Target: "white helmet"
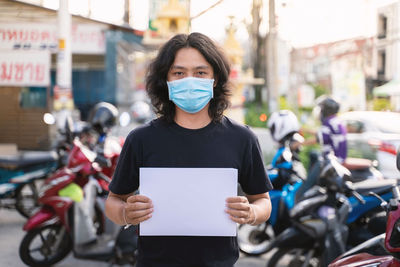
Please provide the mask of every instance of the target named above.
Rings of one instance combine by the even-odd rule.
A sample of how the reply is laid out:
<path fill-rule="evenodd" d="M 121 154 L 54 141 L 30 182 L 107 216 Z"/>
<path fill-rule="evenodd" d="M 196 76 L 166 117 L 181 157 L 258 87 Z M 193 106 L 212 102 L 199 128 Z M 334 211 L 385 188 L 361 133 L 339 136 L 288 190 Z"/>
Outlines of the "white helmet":
<path fill-rule="evenodd" d="M 279 111 L 273 112 L 270 117 L 267 125 L 270 130 L 272 137 L 276 142 L 280 142 L 284 140 L 282 139 L 287 136 L 289 134 L 294 132 L 298 132 L 300 128 L 298 120 L 296 116 L 292 111 L 288 110 L 281 110 Z"/>

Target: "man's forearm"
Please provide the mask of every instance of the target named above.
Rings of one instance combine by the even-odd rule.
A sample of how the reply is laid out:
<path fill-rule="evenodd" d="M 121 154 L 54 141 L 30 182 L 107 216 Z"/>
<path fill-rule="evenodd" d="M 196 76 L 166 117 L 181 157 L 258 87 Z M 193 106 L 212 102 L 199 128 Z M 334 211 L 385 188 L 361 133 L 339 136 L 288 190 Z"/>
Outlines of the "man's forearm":
<path fill-rule="evenodd" d="M 268 220 L 270 216 L 272 207 L 271 204 L 270 199 L 268 198 L 260 198 L 251 203 L 254 213 L 255 218 L 254 221 L 253 223 L 252 221 L 252 225 L 255 225 L 260 224 Z"/>
<path fill-rule="evenodd" d="M 126 224 L 124 219 L 123 216 L 124 203 L 123 199 L 110 195 L 112 196 L 108 196 L 108 197 L 105 204 L 105 211 L 106 215 L 109 219 L 115 223 L 120 225 L 124 225 Z"/>

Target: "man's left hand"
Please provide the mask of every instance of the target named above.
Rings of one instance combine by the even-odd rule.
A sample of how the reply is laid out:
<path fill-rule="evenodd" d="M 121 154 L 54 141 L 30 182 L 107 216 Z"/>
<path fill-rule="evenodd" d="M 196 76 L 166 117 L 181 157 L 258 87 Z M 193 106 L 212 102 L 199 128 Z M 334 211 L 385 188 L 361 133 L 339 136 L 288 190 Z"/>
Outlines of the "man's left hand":
<path fill-rule="evenodd" d="M 242 224 L 250 223 L 251 224 L 255 222 L 255 214 L 253 206 L 249 202 L 247 198 L 243 196 L 238 196 L 236 197 L 230 197 L 226 199 L 226 207 L 227 207 L 226 211 L 230 216 L 231 220 L 232 220 L 237 223 Z"/>

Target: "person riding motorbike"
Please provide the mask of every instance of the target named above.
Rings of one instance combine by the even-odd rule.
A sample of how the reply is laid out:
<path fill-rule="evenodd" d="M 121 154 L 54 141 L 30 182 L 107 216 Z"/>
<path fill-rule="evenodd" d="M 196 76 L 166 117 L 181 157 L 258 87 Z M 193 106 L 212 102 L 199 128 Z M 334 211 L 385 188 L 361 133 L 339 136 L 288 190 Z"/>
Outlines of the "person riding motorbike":
<path fill-rule="evenodd" d="M 264 254 L 269 244 L 274 237 L 288 227 L 289 222 L 288 217 L 289 210 L 293 207 L 296 193 L 306 175 L 306 171 L 298 155 L 301 143 L 305 139 L 298 133 L 299 127 L 299 123 L 294 113 L 288 110 L 281 110 L 271 114 L 267 124 L 272 138 L 277 144 L 277 150 L 271 162 L 266 168 L 269 177 L 273 185 L 274 189 L 270 191 L 270 195 L 272 206 L 271 216 L 267 222 L 256 226 L 250 225 L 240 225 L 238 229 L 238 245 L 240 250 L 245 254 L 254 256 Z"/>
<path fill-rule="evenodd" d="M 296 133 L 300 130 L 300 126 L 298 120 L 296 116 L 292 111 L 288 110 L 280 110 L 280 111 L 272 113 L 268 121 L 267 125 L 270 131 L 272 137 L 274 141 L 281 145 L 283 145 L 285 141 L 287 141 L 289 137 Z"/>
<path fill-rule="evenodd" d="M 321 122 L 321 128 L 317 131 L 311 131 L 306 129 L 302 129 L 303 132 L 310 133 L 315 135 L 304 142 L 304 145 L 309 145 L 313 144 L 318 143 L 322 145 L 322 154 L 326 155 L 333 151 L 334 155 L 338 158 L 339 162 L 343 163 L 347 157 L 347 139 L 346 141 L 347 132 L 346 128 L 343 122 L 338 118 L 337 114 L 340 109 L 340 103 L 331 97 L 325 97 L 321 100 L 320 100 L 314 110 L 315 114 L 318 116 Z"/>
<path fill-rule="evenodd" d="M 270 131 L 272 139 L 279 145 L 278 151 L 272 162 L 272 166 L 278 166 L 282 160 L 286 162 L 301 162 L 298 154 L 300 149 L 301 144 L 304 142 L 304 138 L 297 132 L 300 130 L 300 126 L 298 120 L 296 116 L 292 111 L 288 110 L 283 110 L 272 113 L 268 121 L 267 125 Z M 274 189 L 279 189 L 289 181 L 281 178 L 287 175 L 278 175 L 279 179 L 272 180 Z M 280 156 L 282 155 L 285 150 L 285 146 L 289 148 L 292 160 L 288 161 Z M 302 169 L 298 171 L 304 176 L 301 178 L 305 178 L 306 174 L 303 165 L 301 165 Z M 281 149 L 282 153 L 278 153 Z M 280 167 L 279 170 L 283 170 Z"/>

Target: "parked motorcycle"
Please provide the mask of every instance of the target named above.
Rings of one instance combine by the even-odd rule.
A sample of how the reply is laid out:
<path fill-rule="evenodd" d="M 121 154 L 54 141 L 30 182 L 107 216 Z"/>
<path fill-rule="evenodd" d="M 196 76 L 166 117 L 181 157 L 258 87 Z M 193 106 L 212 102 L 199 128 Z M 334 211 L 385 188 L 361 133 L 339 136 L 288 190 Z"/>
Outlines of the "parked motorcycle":
<path fill-rule="evenodd" d="M 23 216 L 27 218 L 33 215 L 39 208 L 38 197 L 38 187 L 44 180 L 48 176 L 56 170 L 66 165 L 68 154 L 71 147 L 73 138 L 81 133 L 78 131 L 74 131 L 72 119 L 67 116 L 63 121 L 62 126 L 58 130 L 58 134 L 52 150 L 48 151 L 18 151 L 13 154 L 0 156 L 0 207 L 15 209 Z M 49 124 L 54 124 L 55 120 L 53 115 L 46 113 L 43 118 L 44 123 Z"/>
<path fill-rule="evenodd" d="M 27 218 L 33 214 L 38 208 L 38 191 L 35 182 L 38 180 L 43 179 L 57 168 L 57 164 L 58 158 L 56 153 L 51 151 L 26 151 L 22 152 L 20 151 L 15 155 L 4 155 L 0 156 L 0 207 L 3 208 L 15 209 L 23 216 Z"/>
<path fill-rule="evenodd" d="M 378 234 L 384 232 L 384 227 L 386 223 L 386 220 L 380 209 L 380 201 L 376 198 L 369 195 L 369 192 L 372 191 L 381 196 L 383 199 L 388 200 L 392 197 L 392 189 L 396 181 L 389 179 L 381 179 L 379 175 L 370 177 L 370 178 L 359 181 L 359 179 L 353 179 L 353 172 L 346 168 L 350 164 L 340 164 L 337 160 L 333 160 L 334 156 L 333 153 L 327 157 L 332 159 L 327 161 L 324 157 L 319 157 L 311 169 L 310 173 L 314 173 L 314 175 L 309 175 L 305 183 L 316 184 L 320 178 L 325 169 L 330 167 L 331 164 L 340 165 L 350 172 L 350 176 L 344 176 L 344 182 L 348 181 L 352 183 L 353 188 L 361 195 L 365 201 L 361 202 L 352 195 L 348 198 L 352 208 L 347 218 L 346 223 L 349 228 L 349 236 L 346 245 L 348 249 L 353 247 Z M 350 165 L 355 169 L 359 166 L 363 166 L 363 159 L 354 159 L 355 164 Z M 300 188 L 298 194 L 303 195 L 302 188 Z M 369 173 L 368 169 L 361 171 L 367 174 Z M 378 174 L 380 173 L 376 170 Z"/>
<path fill-rule="evenodd" d="M 115 225 L 104 215 L 104 205 L 108 190 L 108 186 L 121 149 L 121 144 L 111 137 L 106 137 L 105 127 L 111 127 L 114 123 L 115 107 L 107 105 L 96 106 L 103 115 L 99 115 L 102 121 L 99 125 L 93 118 L 90 125 L 97 133 L 96 143 L 93 145 L 90 130 L 86 131 L 80 137 L 74 139 L 67 166 L 55 172 L 53 176 L 49 177 L 41 189 L 39 201 L 42 205 L 41 210 L 31 217 L 24 226 L 26 233 L 20 245 L 19 252 L 21 258 L 24 263 L 31 266 L 49 266 L 62 260 L 72 251 L 75 257 L 83 259 L 89 259 L 109 262 L 113 264 L 122 264 L 126 263 L 135 264 L 136 237 L 135 228 L 122 231 L 123 228 Z M 110 118 L 104 118 L 111 114 Z M 111 109 L 111 113 L 106 110 Z"/>
<path fill-rule="evenodd" d="M 352 195 L 363 201 L 356 191 L 350 187 L 350 183 L 343 183 L 346 176 L 350 176 L 350 172 L 341 165 L 335 163 L 333 158 L 327 158 L 324 166 L 326 166 L 321 174 L 318 185 L 307 191 L 305 197 L 299 202 L 295 206 L 290 212 L 291 226 L 285 230 L 270 243 L 270 247 L 277 248 L 277 250 L 270 259 L 267 266 L 279 266 L 280 261 L 287 256 L 289 257 L 290 266 L 324 266 L 338 255 L 344 252 L 348 234 L 348 228 L 345 223 L 351 209 L 351 205 L 346 196 Z"/>
<path fill-rule="evenodd" d="M 384 266 L 388 267 L 393 266 L 400 266 L 400 230 L 399 226 L 400 218 L 400 192 L 398 186 L 397 186 L 392 189 L 393 197 L 387 202 L 375 195 L 381 201 L 381 205 L 385 210 L 387 217 L 386 232 L 376 236 L 341 255 L 331 263 L 330 262 L 329 267 L 348 266 L 352 266 L 356 267 L 361 266 Z M 398 170 L 400 170 L 400 152 L 398 149 L 397 154 L 397 158 L 396 162 Z M 376 249 L 383 248 L 383 253 L 373 253 L 378 250 Z"/>
<path fill-rule="evenodd" d="M 256 226 L 246 225 L 240 225 L 238 231 L 238 244 L 241 251 L 248 255 L 255 256 L 266 253 L 270 250 L 269 244 L 277 235 L 290 226 L 289 212 L 298 201 L 303 197 L 306 192 L 316 184 L 321 172 L 321 158 L 317 155 L 311 160 L 313 167 L 307 175 L 304 167 L 299 158 L 298 154 L 304 139 L 298 132 L 299 126 L 297 118 L 291 111 L 286 110 L 282 110 L 271 115 L 269 122 L 269 126 L 272 137 L 280 146 L 271 163 L 267 171 L 275 190 L 269 191 L 272 205 L 272 210 L 270 218 L 267 222 Z M 375 218 L 376 209 L 379 205 L 378 199 L 368 197 L 365 205 L 360 205 L 357 199 L 353 197 L 349 199 L 353 208 L 347 222 L 351 227 L 351 238 L 349 238 L 349 245 L 354 246 L 376 234 L 376 232 L 371 233 L 367 226 L 367 222 L 374 225 L 382 222 Z M 358 187 L 361 192 L 363 188 L 372 188 L 381 194 L 385 199 L 389 199 L 391 195 L 390 190 L 392 186 L 382 179 L 382 175 L 373 166 L 371 161 L 360 159 L 349 159 L 346 166 L 351 168 L 351 176 L 346 176 L 345 179 L 352 181 L 368 180 L 368 182 L 360 183 Z"/>
<path fill-rule="evenodd" d="M 375 187 L 371 182 L 367 182 L 358 188 L 358 183 L 353 183 L 347 180 L 351 174 L 349 170 L 339 163 L 333 155 L 327 155 L 321 165 L 321 170 L 316 186 L 307 191 L 302 199 L 293 208 L 290 212 L 291 227 L 282 232 L 270 245 L 268 249 L 276 248 L 278 249 L 272 256 L 267 266 L 276 266 L 283 259 L 288 257 L 292 266 L 325 266 L 340 254 L 347 250 L 349 234 L 350 225 L 348 221 L 352 212 L 357 212 L 354 217 L 361 216 L 362 210 L 352 209 L 352 206 L 355 201 L 361 202 L 361 207 L 367 208 L 365 196 L 361 195 L 374 190 L 377 194 L 389 191 L 398 184 L 396 180 L 385 180 L 376 182 L 379 186 Z M 371 230 L 365 225 L 365 230 Z"/>
<path fill-rule="evenodd" d="M 238 229 L 238 245 L 241 251 L 246 254 L 255 256 L 265 253 L 271 240 L 289 226 L 289 210 L 295 205 L 296 193 L 302 184 L 305 176 L 305 170 L 297 155 L 297 147 L 303 140 L 301 136 L 297 133 L 292 133 L 286 140 L 283 145 L 279 148 L 267 170 L 268 175 L 274 187 L 269 193 L 272 206 L 271 214 L 269 220 L 265 223 L 255 226 L 244 224 L 240 225 Z"/>

